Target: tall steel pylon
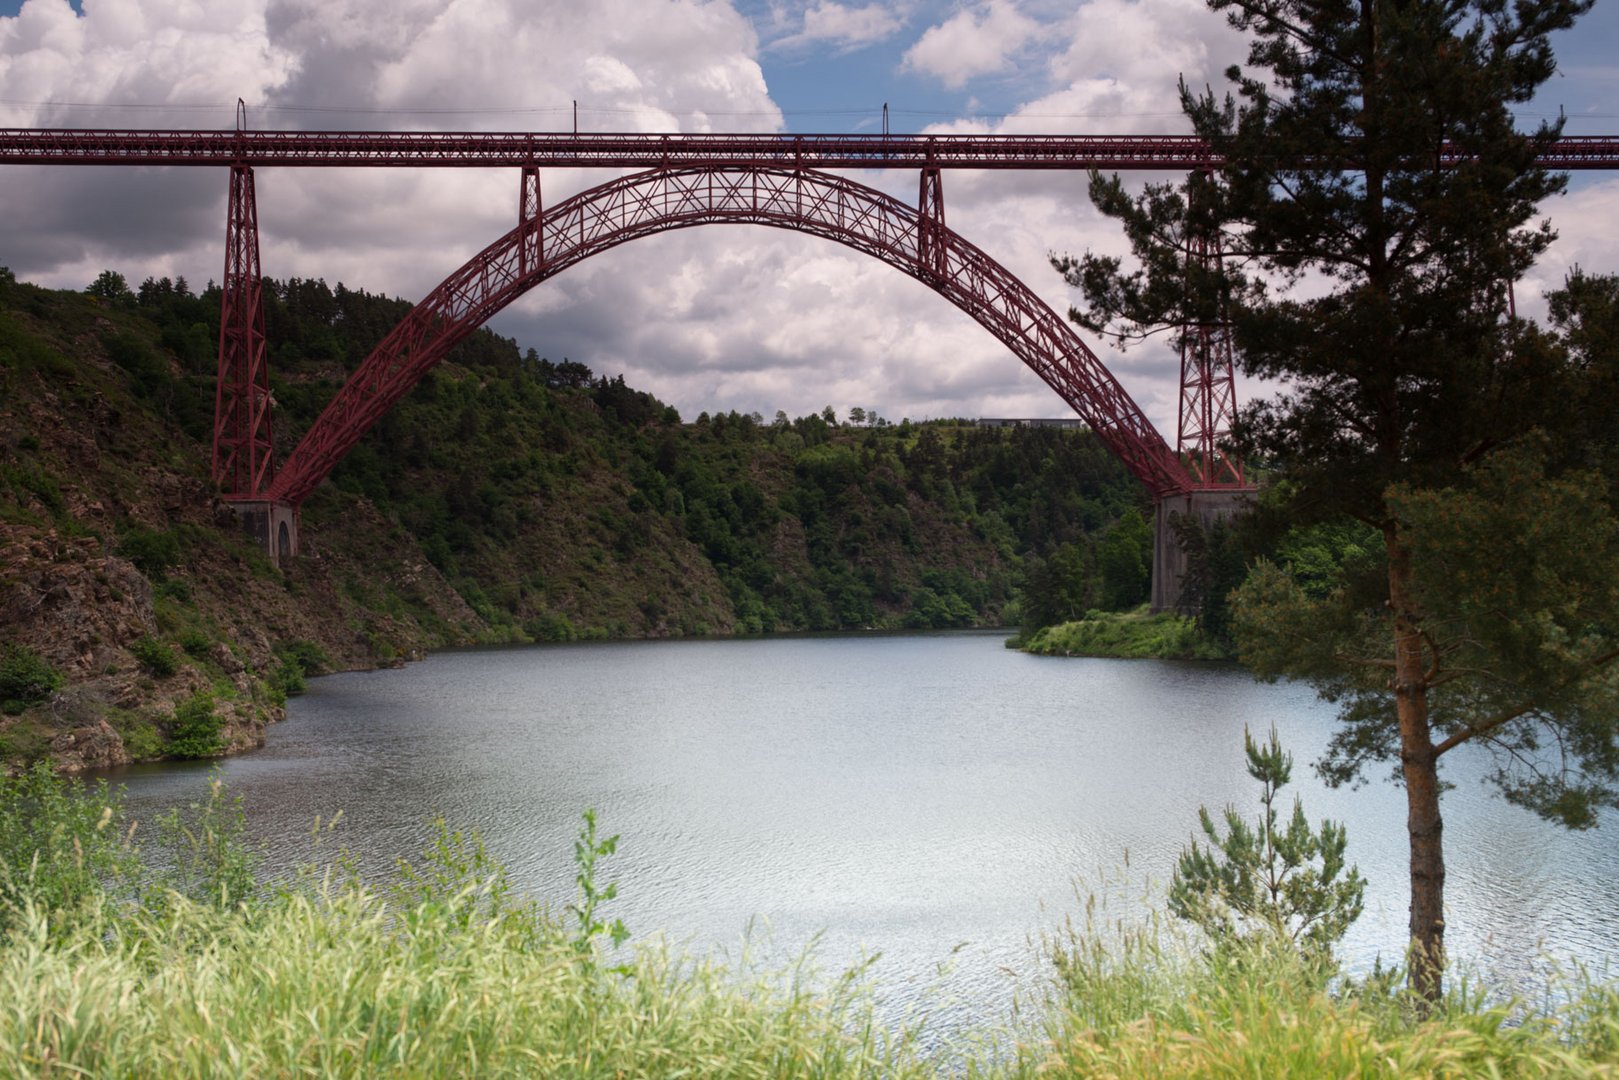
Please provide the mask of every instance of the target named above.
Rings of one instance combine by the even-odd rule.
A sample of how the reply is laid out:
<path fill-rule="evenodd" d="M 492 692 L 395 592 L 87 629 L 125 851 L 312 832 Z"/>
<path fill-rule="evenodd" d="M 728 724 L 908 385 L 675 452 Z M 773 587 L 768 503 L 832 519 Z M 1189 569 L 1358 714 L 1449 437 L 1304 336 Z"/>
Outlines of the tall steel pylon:
<path fill-rule="evenodd" d="M 269 375 L 265 337 L 254 176 L 251 166 L 239 161 L 231 166 L 224 276 L 222 284 L 221 318 L 212 467 L 213 480 L 224 494 L 238 498 L 260 498 L 274 478 L 274 466 Z M 238 101 L 238 131 L 245 130 L 245 106 Z"/>
<path fill-rule="evenodd" d="M 1176 449 L 1193 479 L 1193 490 L 1216 490 L 1246 487 L 1241 461 L 1227 453 L 1224 444 L 1230 436 L 1237 411 L 1231 331 L 1224 289 L 1220 288 L 1213 298 L 1191 295 L 1206 288 L 1208 282 L 1219 283 L 1223 247 L 1217 227 L 1209 230 L 1194 229 L 1187 238 L 1185 274 L 1191 321 L 1181 327 L 1179 415 Z"/>

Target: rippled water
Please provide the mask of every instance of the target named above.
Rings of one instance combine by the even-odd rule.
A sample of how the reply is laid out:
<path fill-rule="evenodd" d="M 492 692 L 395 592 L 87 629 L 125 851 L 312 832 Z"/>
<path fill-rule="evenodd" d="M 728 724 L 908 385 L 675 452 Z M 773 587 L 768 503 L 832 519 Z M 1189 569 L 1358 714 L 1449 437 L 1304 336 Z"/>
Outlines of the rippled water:
<path fill-rule="evenodd" d="M 1260 685 L 1236 667 L 1166 662 L 1034 658 L 1002 648 L 1003 634 L 961 633 L 567 645 L 441 653 L 403 669 L 314 679 L 261 751 L 223 764 L 229 786 L 246 800 L 252 833 L 270 846 L 272 873 L 309 858 L 312 822 L 343 810 L 339 839 L 377 872 L 420 849 L 434 815 L 480 831 L 520 884 L 556 906 L 573 899 L 572 841 L 586 806 L 623 838 L 603 877 L 620 882 L 616 913 L 640 939 L 659 931 L 696 951 L 737 947 L 750 921 L 767 928 L 776 956 L 793 954 L 818 935 L 821 967 L 838 969 L 876 951 L 875 980 L 896 1011 L 927 1004 L 950 1025 L 1004 1020 L 1016 981 L 1030 987 L 1042 974 L 1037 941 L 1081 907 L 1075 893 L 1121 878 L 1163 885 L 1202 805 L 1256 807 L 1256 787 L 1243 770 L 1242 729 L 1275 726 L 1299 762 L 1294 783 L 1312 820 L 1328 815 L 1348 823 L 1351 858 L 1369 880 L 1367 910 L 1346 944 L 1352 967 L 1398 956 L 1404 940 L 1406 892 L 1403 796 L 1379 774 L 1361 791 L 1324 790 L 1307 767 L 1332 733 L 1332 711 L 1303 687 Z M 1456 789 L 1445 796 L 1450 948 L 1498 982 L 1530 980 L 1540 952 L 1608 965 L 1619 941 L 1619 839 L 1609 827 L 1570 835 L 1496 799 L 1478 784 L 1479 759 L 1447 762 Z M 129 769 L 118 775 L 140 815 L 197 795 L 210 769 L 183 765 Z"/>

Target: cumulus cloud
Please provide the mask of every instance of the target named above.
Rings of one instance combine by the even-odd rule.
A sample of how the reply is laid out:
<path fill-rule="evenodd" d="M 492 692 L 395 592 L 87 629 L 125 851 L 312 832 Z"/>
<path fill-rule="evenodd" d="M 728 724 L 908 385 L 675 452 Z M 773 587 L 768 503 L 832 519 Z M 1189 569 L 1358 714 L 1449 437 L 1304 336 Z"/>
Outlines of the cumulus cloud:
<path fill-rule="evenodd" d="M 874 3 L 858 7 L 850 6 L 827 0 L 819 0 L 804 11 L 800 30 L 772 41 L 770 48 L 784 51 L 801 49 L 817 45 L 828 45 L 840 51 L 852 51 L 886 39 L 898 31 L 905 23 L 904 9 L 895 5 Z"/>
<path fill-rule="evenodd" d="M 903 69 L 933 76 L 952 89 L 960 89 L 972 78 L 1005 70 L 1011 66 L 1018 53 L 1041 29 L 1040 24 L 1022 14 L 1011 0 L 989 0 L 980 6 L 962 9 L 943 23 L 930 27 L 904 55 Z"/>

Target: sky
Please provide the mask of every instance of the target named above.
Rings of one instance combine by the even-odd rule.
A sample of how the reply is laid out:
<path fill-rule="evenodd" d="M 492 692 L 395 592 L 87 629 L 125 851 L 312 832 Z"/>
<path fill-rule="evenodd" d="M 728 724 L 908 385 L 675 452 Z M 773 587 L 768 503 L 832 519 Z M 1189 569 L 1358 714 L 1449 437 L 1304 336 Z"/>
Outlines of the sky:
<path fill-rule="evenodd" d="M 569 130 L 603 131 L 880 132 L 885 103 L 892 132 L 1155 133 L 1188 131 L 1176 107 L 1176 80 L 1221 86 L 1222 70 L 1243 59 L 1244 43 L 1197 0 L 898 0 L 197 0 L 0 0 L 0 126 L 231 128 L 240 97 L 252 129 Z M 1065 416 L 1068 408 L 979 325 L 927 288 L 889 267 L 824 240 L 755 226 L 712 226 L 638 240 L 569 268 L 499 314 L 490 326 L 555 361 L 567 357 L 654 393 L 690 419 L 702 411 L 812 412 L 858 406 L 886 417 Z M 516 170 L 256 169 L 263 273 L 317 279 L 415 300 L 516 222 Z M 131 280 L 182 275 L 197 286 L 222 276 L 227 177 L 221 169 L 11 168 L 0 171 L 0 264 L 39 284 L 80 289 L 108 268 Z M 942 183 L 948 224 L 1005 265 L 1060 312 L 1075 299 L 1049 264 L 1050 253 L 1125 250 L 1117 229 L 1089 207 L 1083 173 L 947 172 Z M 1577 28 L 1556 40 L 1560 73 L 1519 116 L 1525 126 L 1562 111 L 1570 134 L 1619 134 L 1619 0 L 1602 0 Z M 1542 208 L 1561 238 L 1518 293 L 1522 311 L 1574 266 L 1619 273 L 1619 175 L 1577 174 L 1568 193 Z M 1177 361 L 1160 342 L 1121 352 L 1086 338 L 1157 426 L 1174 440 Z M 602 171 L 547 169 L 541 179 L 547 205 L 611 177 Z M 861 181 L 914 203 L 914 172 L 862 172 Z"/>

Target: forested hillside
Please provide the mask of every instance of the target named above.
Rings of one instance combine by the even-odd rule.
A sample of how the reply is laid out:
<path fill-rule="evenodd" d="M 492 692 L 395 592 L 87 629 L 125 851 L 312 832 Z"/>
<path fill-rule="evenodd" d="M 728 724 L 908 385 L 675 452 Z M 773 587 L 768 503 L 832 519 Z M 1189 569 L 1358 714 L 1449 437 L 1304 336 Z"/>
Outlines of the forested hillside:
<path fill-rule="evenodd" d="M 969 421 L 892 422 L 857 409 L 800 417 L 725 414 L 684 420 L 671 408 L 580 359 L 551 360 L 485 330 L 473 335 L 369 433 L 304 507 L 302 558 L 276 570 L 239 538 L 208 480 L 219 293 L 149 279 L 134 290 L 109 271 L 82 293 L 37 289 L 0 272 L 0 525 L 0 633 L 6 644 L 0 753 L 13 762 L 48 753 L 75 764 L 251 746 L 304 672 L 380 663 L 427 648 L 470 643 L 909 627 L 1040 624 L 1138 603 L 1146 596 L 1150 544 L 1141 490 L 1090 434 L 1046 428 L 981 428 Z M 409 306 L 338 284 L 265 281 L 277 447 L 286 454 L 348 374 Z"/>

